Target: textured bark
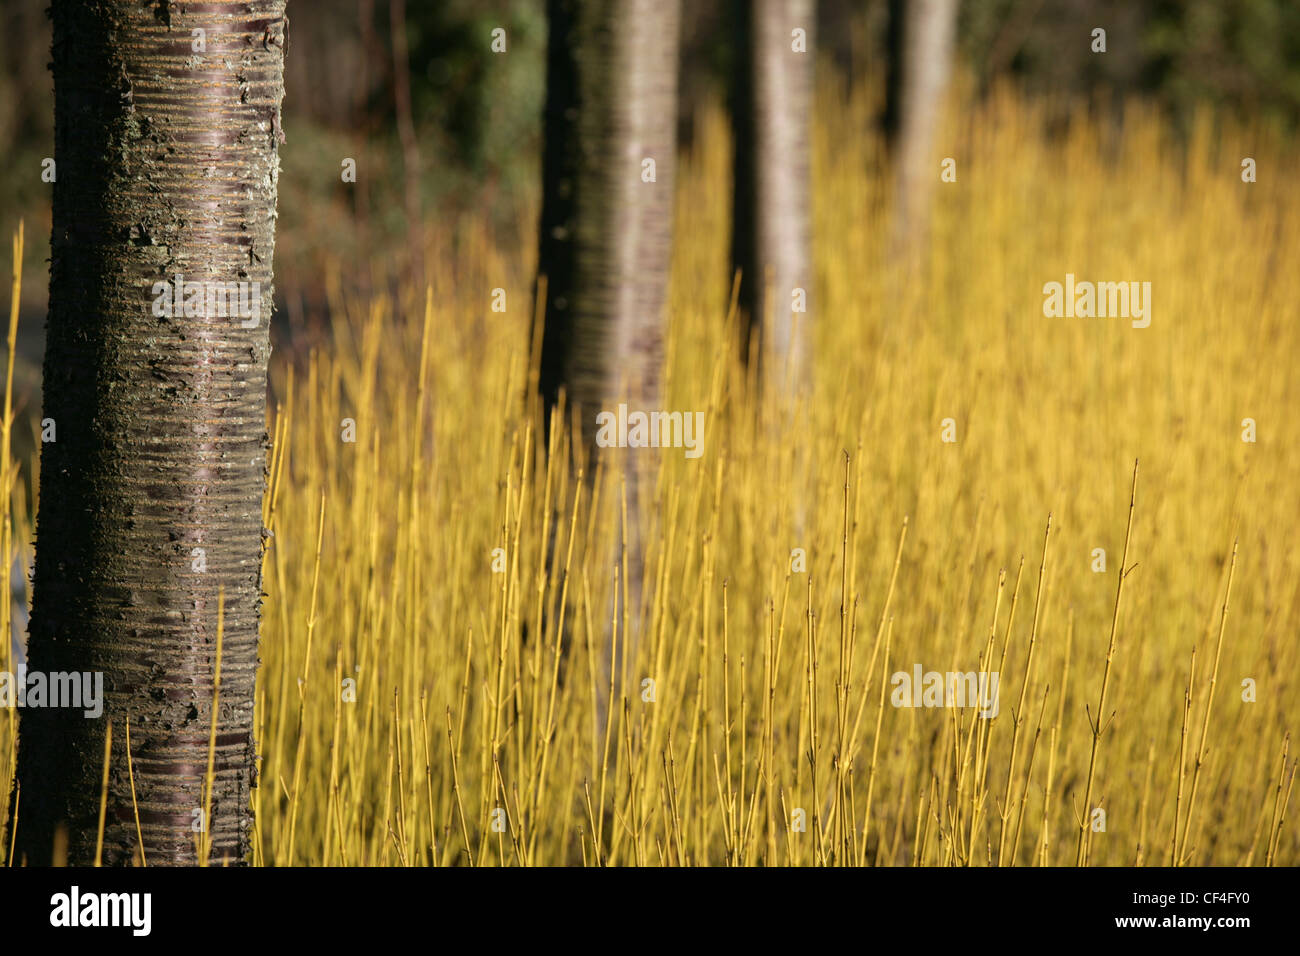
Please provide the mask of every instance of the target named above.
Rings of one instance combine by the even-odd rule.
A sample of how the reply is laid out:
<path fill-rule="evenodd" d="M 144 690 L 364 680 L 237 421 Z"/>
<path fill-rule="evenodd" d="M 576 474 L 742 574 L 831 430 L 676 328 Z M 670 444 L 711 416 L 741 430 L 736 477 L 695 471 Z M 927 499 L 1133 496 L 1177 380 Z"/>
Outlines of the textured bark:
<path fill-rule="evenodd" d="M 810 164 L 814 74 L 813 31 L 815 17 L 814 0 L 736 0 L 735 15 L 738 42 L 732 114 L 735 136 L 732 251 L 733 268 L 741 273 L 739 296 L 743 354 L 748 355 L 755 333 L 764 379 L 784 393 L 801 389 L 809 383 L 811 358 L 812 284 Z M 794 52 L 791 33 L 797 28 L 806 30 L 806 52 Z M 807 312 L 793 312 L 794 289 L 804 289 Z"/>
<path fill-rule="evenodd" d="M 895 207 L 892 241 L 896 251 L 914 246 L 923 238 L 932 194 L 940 172 L 932 154 L 935 134 L 950 76 L 957 7 L 957 0 L 890 0 L 890 36 L 891 58 L 885 124 L 890 141 L 895 180 Z"/>
<path fill-rule="evenodd" d="M 580 416 L 582 439 L 594 453 L 597 414 L 625 400 L 631 409 L 654 410 L 661 408 L 661 372 L 670 262 L 675 169 L 680 0 L 548 0 L 549 34 L 543 168 L 544 195 L 539 238 L 539 273 L 548 277 L 539 389 L 548 409 L 557 402 L 561 388 Z M 625 456 L 629 522 L 625 543 L 628 552 L 627 603 L 633 611 L 640 606 L 642 572 L 641 531 L 655 449 L 609 449 L 603 453 Z M 655 182 L 643 182 L 643 160 L 655 160 Z"/>
<path fill-rule="evenodd" d="M 209 834 L 212 860 L 237 862 L 247 853 L 255 762 L 253 710 L 263 547 L 262 500 L 266 478 L 266 380 L 285 34 L 285 0 L 140 3 L 136 0 L 52 0 L 57 179 L 54 189 L 50 296 L 44 376 L 44 417 L 56 420 L 56 440 L 43 445 L 28 667 L 42 671 L 102 671 L 106 705 L 101 719 L 86 719 L 79 710 L 25 708 L 21 714 L 17 779 L 22 789 L 16 848 L 29 863 L 48 863 L 56 829 L 67 828 L 68 863 L 94 860 L 106 728 L 113 726 L 103 863 L 130 864 L 139 854 L 125 748 L 126 722 L 130 721 L 135 797 L 148 865 L 196 861 L 195 809 L 203 808 L 216 659 L 218 595 L 224 589 L 224 633 Z M 155 316 L 153 285 L 180 273 L 186 282 L 259 282 L 259 321 L 215 314 Z M 205 30 L 206 51 L 192 49 L 196 28 Z"/>

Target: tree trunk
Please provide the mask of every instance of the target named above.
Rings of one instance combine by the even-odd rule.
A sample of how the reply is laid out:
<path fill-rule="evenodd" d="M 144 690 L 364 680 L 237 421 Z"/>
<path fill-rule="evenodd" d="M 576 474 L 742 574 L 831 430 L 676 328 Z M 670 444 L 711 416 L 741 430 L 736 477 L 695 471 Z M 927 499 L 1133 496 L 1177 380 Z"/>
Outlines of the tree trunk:
<path fill-rule="evenodd" d="M 782 395 L 804 389 L 810 380 L 812 282 L 810 165 L 814 75 L 813 33 L 815 0 L 736 0 L 735 9 L 738 43 L 732 115 L 735 134 L 732 250 L 733 268 L 741 272 L 739 299 L 743 354 L 748 355 L 756 333 L 763 380 Z"/>
<path fill-rule="evenodd" d="M 924 237 L 930 201 L 940 170 L 932 154 L 935 130 L 938 125 L 950 75 L 957 8 L 957 0 L 890 0 L 890 75 L 885 123 L 890 142 L 895 181 L 895 202 L 892 242 L 896 252 L 916 247 Z"/>
<path fill-rule="evenodd" d="M 212 861 L 239 862 L 248 850 L 254 764 L 253 711 L 263 546 L 262 501 L 266 478 L 266 391 L 285 36 L 285 0 L 210 0 L 200 3 L 52 0 L 56 136 L 50 295 L 44 375 L 44 418 L 55 434 L 43 446 L 28 667 L 36 672 L 103 672 L 104 709 L 97 720 L 74 708 L 24 708 L 21 716 L 17 778 L 22 797 L 16 832 L 18 859 L 48 864 L 57 832 L 66 830 L 68 863 L 87 864 L 95 860 L 106 733 L 112 738 L 102 852 L 105 865 L 139 862 L 137 820 L 148 865 L 194 863 L 206 838 Z M 217 664 L 220 672 L 211 793 L 206 788 Z M 168 315 L 169 289 L 180 273 L 190 307 Z M 243 299 L 222 302 L 216 283 L 242 283 Z M 219 595 L 224 594 L 223 651 L 217 661 Z M 129 720 L 132 765 L 128 773 L 126 735 Z"/>
<path fill-rule="evenodd" d="M 563 388 L 569 407 L 577 409 L 583 442 L 595 452 L 596 415 L 626 401 L 630 409 L 659 410 L 674 195 L 680 0 L 548 0 L 549 23 L 543 176 L 544 192 L 539 241 L 539 273 L 548 279 L 539 389 L 548 410 L 556 403 Z M 625 542 L 628 554 L 627 603 L 634 616 L 641 600 L 640 514 L 650 494 L 651 448 L 606 451 L 625 456 L 629 521 Z"/>
<path fill-rule="evenodd" d="M 421 158 L 413 119 L 411 96 L 408 35 L 405 0 L 390 0 L 389 12 L 393 75 L 395 118 L 401 144 L 404 191 L 404 207 L 407 224 L 410 278 L 418 292 L 425 289 L 425 250 L 423 220 L 420 197 Z"/>
<path fill-rule="evenodd" d="M 570 405 L 582 408 L 582 431 L 589 443 L 595 440 L 595 414 L 621 397 L 638 402 L 657 401 L 670 261 L 676 138 L 677 58 L 681 0 L 547 0 L 550 23 L 545 116 L 544 193 L 539 242 L 539 272 L 548 278 L 540 387 L 545 401 L 554 405 L 563 386 Z M 654 161 L 654 182 L 643 181 L 646 159 Z"/>

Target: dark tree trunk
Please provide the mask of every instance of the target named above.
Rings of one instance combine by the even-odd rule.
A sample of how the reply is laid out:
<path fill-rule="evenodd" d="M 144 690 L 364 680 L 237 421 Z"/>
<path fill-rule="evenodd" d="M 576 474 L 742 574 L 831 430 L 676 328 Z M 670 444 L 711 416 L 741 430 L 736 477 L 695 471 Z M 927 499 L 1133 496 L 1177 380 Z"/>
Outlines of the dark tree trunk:
<path fill-rule="evenodd" d="M 783 393 L 800 390 L 809 383 L 811 358 L 812 284 L 810 163 L 814 73 L 813 35 L 815 0 L 739 0 L 734 4 L 738 43 L 732 113 L 735 136 L 732 253 L 733 268 L 740 271 L 739 303 L 744 354 L 748 355 L 756 334 L 764 381 Z M 793 35 L 797 29 L 805 32 L 800 42 Z M 803 44 L 803 53 L 795 50 L 796 42 Z M 796 290 L 802 290 L 801 301 L 796 301 Z"/>
<path fill-rule="evenodd" d="M 547 281 L 539 390 L 549 411 L 564 390 L 569 408 L 578 410 L 582 440 L 594 453 L 598 412 L 615 411 L 619 402 L 644 411 L 659 410 L 674 197 L 680 0 L 548 0 L 549 24 L 543 170 L 544 195 L 539 238 L 539 272 Z M 628 555 L 627 600 L 634 630 L 642 580 L 641 513 L 651 492 L 652 449 L 610 449 L 626 467 L 629 524 L 625 541 Z M 654 182 L 645 182 L 646 160 L 654 160 Z"/>
<path fill-rule="evenodd" d="M 425 289 L 424 237 L 423 220 L 420 198 L 421 159 L 412 111 L 406 0 L 390 0 L 389 11 L 393 75 L 395 118 L 401 144 L 404 188 L 404 207 L 407 224 L 410 277 L 417 290 Z"/>
<path fill-rule="evenodd" d="M 677 58 L 681 0 L 547 0 L 550 21 L 543 171 L 544 195 L 539 241 L 539 273 L 547 277 L 545 328 L 542 345 L 540 390 L 549 406 L 564 387 L 570 405 L 581 409 L 582 432 L 589 444 L 595 439 L 595 415 L 623 398 L 647 408 L 658 402 L 671 243 L 676 140 Z M 655 182 L 643 182 L 643 160 L 655 160 Z"/>
<path fill-rule="evenodd" d="M 891 241 L 896 252 L 915 248 L 924 237 L 931 197 L 941 171 L 933 154 L 934 139 L 950 77 L 958 0 L 891 0 L 889 30 L 890 59 L 885 122 L 895 180 L 894 218 Z"/>
<path fill-rule="evenodd" d="M 266 472 L 266 390 L 285 35 L 285 0 L 210 0 L 200 3 L 52 0 L 57 179 L 54 189 L 50 296 L 44 377 L 44 417 L 55 421 L 55 440 L 43 445 L 28 667 L 35 671 L 102 671 L 105 696 L 103 717 L 88 720 L 79 709 L 23 709 L 16 780 L 21 787 L 16 852 L 30 863 L 49 863 L 56 831 L 66 829 L 68 863 L 87 864 L 95 857 L 106 731 L 112 721 L 112 743 L 102 855 L 105 865 L 139 861 L 136 810 L 148 865 L 196 862 L 201 838 L 215 677 L 219 594 L 224 591 L 224 634 L 208 834 L 211 861 L 241 861 L 248 849 L 254 764 L 253 711 L 263 548 L 262 502 Z M 172 282 L 179 272 L 186 283 L 247 283 L 247 314 L 206 295 L 193 314 L 158 315 L 156 282 Z M 125 743 L 129 719 L 135 798 L 133 802 Z"/>

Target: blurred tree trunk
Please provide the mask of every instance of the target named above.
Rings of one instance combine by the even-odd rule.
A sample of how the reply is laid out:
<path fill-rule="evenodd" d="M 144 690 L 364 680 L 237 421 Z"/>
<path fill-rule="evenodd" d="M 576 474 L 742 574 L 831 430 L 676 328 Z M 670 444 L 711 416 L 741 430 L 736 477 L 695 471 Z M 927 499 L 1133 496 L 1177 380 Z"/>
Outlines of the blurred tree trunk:
<path fill-rule="evenodd" d="M 736 0 L 735 7 L 737 53 L 732 116 L 735 136 L 732 250 L 733 269 L 741 272 L 739 299 L 743 354 L 748 355 L 756 334 L 763 379 L 779 393 L 797 392 L 807 386 L 810 377 L 812 284 L 810 163 L 815 61 L 813 47 L 815 0 Z"/>
<path fill-rule="evenodd" d="M 675 166 L 677 59 L 680 0 L 548 0 L 549 29 L 543 170 L 544 197 L 539 240 L 539 273 L 547 278 L 545 326 L 541 354 L 541 392 L 548 405 L 556 402 L 562 386 L 570 405 L 581 408 L 582 433 L 589 443 L 595 440 L 595 414 L 620 398 L 639 403 L 657 402 L 670 260 Z M 654 162 L 654 182 L 644 181 L 646 159 Z"/>
<path fill-rule="evenodd" d="M 420 199 L 421 158 L 412 113 L 408 38 L 405 0 L 390 0 L 389 10 L 392 57 L 395 117 L 402 149 L 405 215 L 407 222 L 409 274 L 418 294 L 422 297 L 425 287 L 425 249 L 422 206 Z"/>
<path fill-rule="evenodd" d="M 213 861 L 239 861 L 248 850 L 255 762 L 253 710 L 263 547 L 262 501 L 267 472 L 266 398 L 286 0 L 192 5 L 52 0 L 57 179 L 54 189 L 50 293 L 44 378 L 44 416 L 55 433 L 43 446 L 28 667 L 35 671 L 103 672 L 104 711 L 97 720 L 74 708 L 22 710 L 17 778 L 21 789 L 16 854 L 31 863 L 49 863 L 57 831 L 66 831 L 68 863 L 85 865 L 95 860 L 105 740 L 111 720 L 111 753 L 102 855 L 105 865 L 139 861 L 136 810 L 148 865 L 195 863 L 205 820 Z M 249 282 L 247 315 L 208 300 L 174 315 L 158 315 L 158 284 L 179 274 L 189 282 Z M 206 792 L 215 672 L 220 665 L 212 791 Z M 224 591 L 224 651 L 217 662 L 218 599 Z M 129 720 L 135 803 L 124 744 Z"/>
<path fill-rule="evenodd" d="M 890 56 L 885 125 L 890 147 L 895 183 L 894 215 L 891 242 L 896 253 L 916 248 L 924 238 L 931 197 L 941 172 L 933 153 L 935 130 L 940 120 L 951 71 L 957 0 L 891 0 L 889 26 Z"/>
<path fill-rule="evenodd" d="M 595 453 L 596 415 L 626 401 L 630 410 L 659 410 L 674 197 L 680 0 L 548 0 L 547 94 L 544 117 L 543 198 L 539 240 L 539 275 L 546 277 L 545 323 L 540 350 L 539 390 L 548 411 L 564 396 L 579 417 L 581 441 Z M 625 464 L 628 504 L 626 606 L 634 616 L 640 602 L 642 512 L 652 492 L 653 449 L 615 449 L 602 452 Z"/>

